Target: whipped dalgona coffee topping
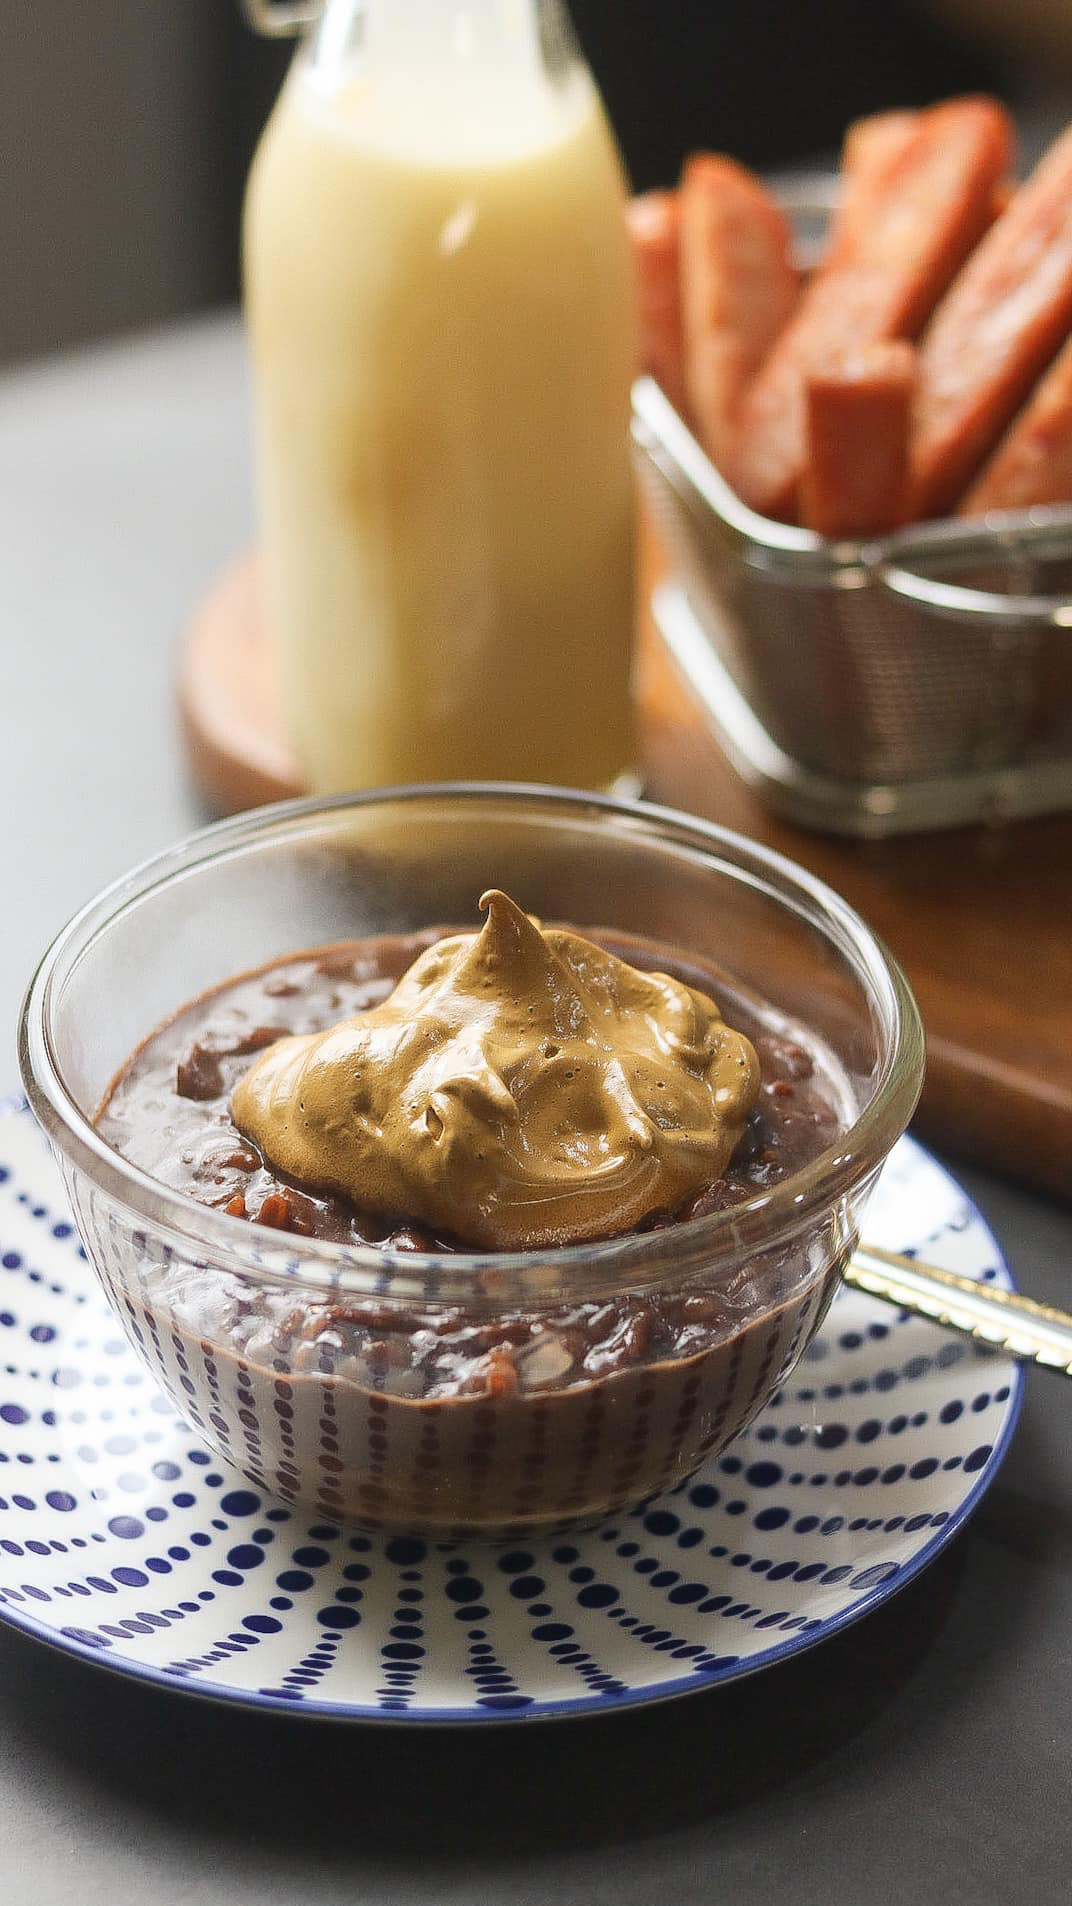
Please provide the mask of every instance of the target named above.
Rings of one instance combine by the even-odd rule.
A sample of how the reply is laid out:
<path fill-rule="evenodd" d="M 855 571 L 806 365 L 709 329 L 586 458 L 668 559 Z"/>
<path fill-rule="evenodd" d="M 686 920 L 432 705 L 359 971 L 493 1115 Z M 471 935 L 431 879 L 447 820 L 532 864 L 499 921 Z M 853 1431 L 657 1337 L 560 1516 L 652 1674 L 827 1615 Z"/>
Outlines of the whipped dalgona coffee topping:
<path fill-rule="evenodd" d="M 542 927 L 503 893 L 493 889 L 480 899 L 488 918 L 480 932 L 450 935 L 423 951 L 384 1001 L 320 1032 L 280 1039 L 260 1054 L 231 1093 L 233 1122 L 275 1170 L 301 1184 L 345 1196 L 366 1209 L 402 1213 L 486 1249 L 514 1250 L 566 1244 L 628 1230 L 720 1177 L 741 1137 L 761 1086 L 758 1063 L 750 1041 L 726 1025 L 711 998 L 666 973 L 642 971 L 571 931 Z"/>

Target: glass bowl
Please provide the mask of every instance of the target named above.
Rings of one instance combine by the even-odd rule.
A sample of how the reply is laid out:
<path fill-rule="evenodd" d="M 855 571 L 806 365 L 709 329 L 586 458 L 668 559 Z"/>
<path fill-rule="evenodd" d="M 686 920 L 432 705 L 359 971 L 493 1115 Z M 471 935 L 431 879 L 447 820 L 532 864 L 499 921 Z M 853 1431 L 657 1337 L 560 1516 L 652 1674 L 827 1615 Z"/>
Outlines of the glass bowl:
<path fill-rule="evenodd" d="M 130 873 L 82 910 L 51 945 L 32 981 L 23 1010 L 19 1052 L 27 1094 L 55 1150 L 86 1251 L 133 1346 L 201 1437 L 264 1489 L 366 1525 L 440 1537 L 502 1535 L 598 1518 L 675 1485 L 742 1431 L 784 1379 L 817 1328 L 856 1240 L 867 1194 L 917 1101 L 923 1073 L 923 1033 L 908 985 L 885 949 L 849 906 L 798 866 L 726 830 L 653 806 L 537 787 L 445 784 L 285 804 L 208 828 Z M 477 896 L 498 884 L 541 917 L 659 941 L 716 966 L 807 1030 L 837 1076 L 845 1130 L 805 1168 L 729 1210 L 608 1241 L 528 1254 L 400 1255 L 286 1235 L 199 1204 L 127 1163 L 94 1130 L 93 1117 L 116 1071 L 146 1034 L 202 990 L 284 954 L 342 939 L 477 922 Z M 501 1357 L 484 1356 L 458 1394 L 425 1396 L 414 1374 L 421 1334 L 463 1327 L 484 1347 L 523 1342 L 505 1382 Z M 600 1355 L 584 1359 L 600 1318 Z"/>

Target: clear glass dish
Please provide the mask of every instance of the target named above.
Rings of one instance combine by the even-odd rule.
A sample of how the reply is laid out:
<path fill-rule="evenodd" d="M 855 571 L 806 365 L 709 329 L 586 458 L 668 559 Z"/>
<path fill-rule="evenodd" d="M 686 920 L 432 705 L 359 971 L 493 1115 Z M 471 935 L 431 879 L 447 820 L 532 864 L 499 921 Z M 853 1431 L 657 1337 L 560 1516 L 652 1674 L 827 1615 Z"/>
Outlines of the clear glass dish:
<path fill-rule="evenodd" d="M 914 1110 L 923 1074 L 923 1033 L 907 983 L 883 946 L 843 901 L 793 863 L 710 824 L 655 807 L 532 786 L 428 786 L 281 805 L 206 829 L 124 877 L 74 917 L 45 954 L 24 1002 L 19 1051 L 26 1090 L 57 1156 L 87 1253 L 132 1344 L 200 1435 L 260 1486 L 339 1518 L 437 1536 L 503 1534 L 599 1517 L 674 1485 L 732 1439 L 766 1403 L 813 1335 L 844 1269 L 874 1177 Z M 722 967 L 737 987 L 772 1002 L 827 1050 L 844 1098 L 844 1133 L 810 1165 L 733 1209 L 647 1232 L 543 1253 L 397 1256 L 282 1234 L 208 1208 L 146 1176 L 101 1140 L 92 1117 L 117 1069 L 152 1028 L 204 989 L 291 951 L 348 938 L 476 922 L 477 895 L 501 884 L 538 915 L 660 941 Z M 428 1398 L 412 1378 L 420 1332 L 451 1330 L 460 1315 L 494 1342 L 517 1325 L 527 1344 L 519 1381 L 504 1386 L 489 1376 L 457 1394 Z M 623 1325 L 619 1354 L 593 1375 L 577 1352 L 593 1313 L 617 1304 Z M 676 1350 L 665 1351 L 667 1315 L 674 1320 Z"/>

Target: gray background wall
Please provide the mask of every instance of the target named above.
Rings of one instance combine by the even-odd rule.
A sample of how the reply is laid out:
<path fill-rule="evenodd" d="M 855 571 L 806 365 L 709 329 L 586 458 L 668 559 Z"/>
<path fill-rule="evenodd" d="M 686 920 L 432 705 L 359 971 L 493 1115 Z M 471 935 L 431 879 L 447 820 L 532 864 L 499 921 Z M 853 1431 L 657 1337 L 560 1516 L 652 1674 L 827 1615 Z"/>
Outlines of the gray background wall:
<path fill-rule="evenodd" d="M 219 187 L 224 158 L 225 13 L 218 0 L 7 0 L 0 53 L 0 360 L 38 354 L 76 338 L 152 321 L 190 305 L 223 297 L 231 279 L 231 237 Z"/>

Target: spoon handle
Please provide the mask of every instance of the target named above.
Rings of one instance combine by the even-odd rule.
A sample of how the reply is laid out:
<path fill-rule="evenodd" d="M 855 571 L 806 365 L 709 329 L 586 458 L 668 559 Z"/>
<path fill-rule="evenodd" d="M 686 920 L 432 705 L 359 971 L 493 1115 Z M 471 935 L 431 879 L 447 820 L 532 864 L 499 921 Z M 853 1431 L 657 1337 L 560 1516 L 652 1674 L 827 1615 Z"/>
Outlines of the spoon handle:
<path fill-rule="evenodd" d="M 1072 1316 L 1018 1294 L 863 1243 L 855 1250 L 844 1279 L 854 1288 L 973 1338 L 979 1343 L 1072 1377 Z"/>

